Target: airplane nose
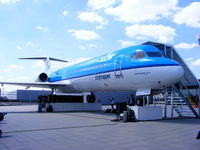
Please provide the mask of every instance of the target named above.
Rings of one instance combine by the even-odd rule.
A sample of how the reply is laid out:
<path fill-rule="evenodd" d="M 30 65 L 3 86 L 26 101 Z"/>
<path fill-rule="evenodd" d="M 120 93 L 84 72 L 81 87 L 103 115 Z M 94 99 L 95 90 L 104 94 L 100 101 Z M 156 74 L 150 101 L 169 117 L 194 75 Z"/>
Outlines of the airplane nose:
<path fill-rule="evenodd" d="M 169 81 L 167 81 L 171 84 L 173 84 L 179 81 L 180 81 L 184 74 L 184 70 L 182 66 L 177 62 L 173 60 L 168 60 L 168 64 L 169 64 L 167 71 L 168 77 L 167 77 Z"/>
<path fill-rule="evenodd" d="M 175 67 L 177 68 L 174 70 L 173 69 L 172 75 L 173 75 L 175 80 L 178 81 L 182 78 L 184 74 L 184 70 L 182 66 L 180 65 Z"/>
<path fill-rule="evenodd" d="M 169 86 L 176 83 L 180 81 L 184 74 L 184 70 L 182 66 L 176 61 L 168 58 L 155 58 L 154 61 L 155 64 L 159 66 L 161 66 L 157 68 L 156 82 L 157 82 L 159 86 Z"/>
<path fill-rule="evenodd" d="M 150 83 L 154 83 L 155 87 L 154 87 L 155 89 L 158 88 L 165 86 L 171 86 L 171 85 L 176 83 L 180 81 L 184 74 L 184 69 L 177 61 L 167 58 L 163 58 L 163 57 L 161 58 L 155 58 L 143 59 L 143 64 L 145 61 L 147 65 L 151 66 L 155 66 L 156 67 L 152 68 L 152 77 Z"/>

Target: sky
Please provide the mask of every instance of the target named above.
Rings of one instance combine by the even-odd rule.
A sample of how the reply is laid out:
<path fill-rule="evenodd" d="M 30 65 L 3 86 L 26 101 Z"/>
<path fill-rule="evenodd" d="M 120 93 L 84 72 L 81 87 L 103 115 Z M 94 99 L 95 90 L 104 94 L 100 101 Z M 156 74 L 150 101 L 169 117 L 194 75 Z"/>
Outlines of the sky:
<path fill-rule="evenodd" d="M 47 56 L 62 59 L 69 60 L 68 64 L 58 63 L 52 63 L 53 70 L 75 63 L 118 50 L 122 48 L 143 43 L 147 41 L 151 41 L 164 43 L 172 45 L 176 48 L 179 54 L 185 61 L 196 76 L 200 80 L 200 47 L 198 44 L 197 37 L 200 33 L 200 1 L 196 0 L 106 0 L 18 0 L 0 0 L 0 81 L 7 81 L 30 82 L 37 78 L 38 74 L 44 71 L 44 65 L 42 61 L 33 61 L 17 60 L 21 57 L 32 57 Z M 12 89 L 9 85 L 6 90 Z"/>

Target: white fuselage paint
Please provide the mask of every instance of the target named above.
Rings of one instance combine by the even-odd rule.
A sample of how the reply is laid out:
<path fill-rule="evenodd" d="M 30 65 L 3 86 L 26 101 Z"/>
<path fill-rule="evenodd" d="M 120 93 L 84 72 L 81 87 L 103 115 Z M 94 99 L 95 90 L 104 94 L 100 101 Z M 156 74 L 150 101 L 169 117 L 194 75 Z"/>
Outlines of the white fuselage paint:
<path fill-rule="evenodd" d="M 120 71 L 116 72 L 114 71 L 100 74 L 87 76 L 83 77 L 80 77 L 68 80 L 70 81 L 73 88 L 74 89 L 64 88 L 66 89 L 61 89 L 58 91 L 63 92 L 78 92 L 93 91 L 91 92 L 98 91 L 136 91 L 139 89 L 159 89 L 165 86 L 169 86 L 174 83 L 178 82 L 182 76 L 183 76 L 184 72 L 183 68 L 180 66 L 158 66 L 154 67 L 149 67 L 132 69 L 124 70 L 121 71 L 122 76 L 120 76 L 116 77 L 116 73 L 120 74 Z M 63 84 L 66 81 L 62 81 Z"/>

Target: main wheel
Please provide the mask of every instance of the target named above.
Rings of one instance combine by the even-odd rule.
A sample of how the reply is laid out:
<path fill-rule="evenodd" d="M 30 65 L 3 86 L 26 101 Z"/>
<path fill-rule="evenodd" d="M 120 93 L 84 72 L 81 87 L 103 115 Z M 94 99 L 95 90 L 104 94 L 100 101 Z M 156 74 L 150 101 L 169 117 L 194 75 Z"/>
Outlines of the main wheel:
<path fill-rule="evenodd" d="M 87 95 L 86 99 L 88 103 L 94 103 L 96 100 L 96 98 L 94 94 L 92 92 L 91 95 Z"/>
<path fill-rule="evenodd" d="M 1 122 L 4 118 L 4 114 L 2 113 L 0 113 L 0 120 Z"/>
<path fill-rule="evenodd" d="M 2 130 L 0 130 L 0 138 L 2 135 Z"/>

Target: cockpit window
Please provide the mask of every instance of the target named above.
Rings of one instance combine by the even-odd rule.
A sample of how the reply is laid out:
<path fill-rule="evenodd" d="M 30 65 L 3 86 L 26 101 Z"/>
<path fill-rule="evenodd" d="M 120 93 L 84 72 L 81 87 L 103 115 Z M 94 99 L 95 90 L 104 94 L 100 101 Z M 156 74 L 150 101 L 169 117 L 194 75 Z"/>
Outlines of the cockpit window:
<path fill-rule="evenodd" d="M 138 52 L 133 53 L 133 55 L 131 57 L 132 61 L 133 60 L 145 57 L 146 56 L 144 52 L 140 51 Z"/>
<path fill-rule="evenodd" d="M 162 57 L 162 54 L 159 52 L 153 52 L 147 51 L 146 54 L 150 57 Z"/>

